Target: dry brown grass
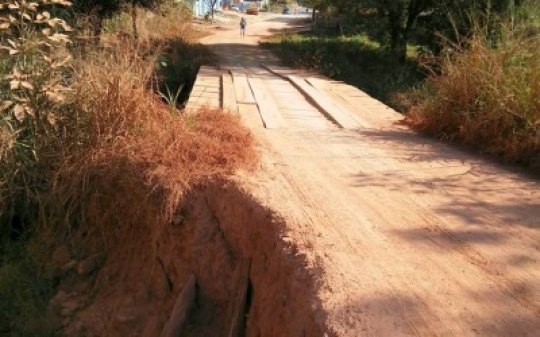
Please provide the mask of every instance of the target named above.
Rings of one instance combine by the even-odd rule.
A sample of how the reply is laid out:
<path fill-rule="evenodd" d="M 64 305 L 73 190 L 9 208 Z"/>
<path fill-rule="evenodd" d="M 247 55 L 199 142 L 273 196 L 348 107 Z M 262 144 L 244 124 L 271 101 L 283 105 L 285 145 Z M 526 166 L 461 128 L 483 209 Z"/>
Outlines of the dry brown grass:
<path fill-rule="evenodd" d="M 180 6 L 166 6 L 166 7 L 154 12 L 141 8 L 137 8 L 137 29 L 140 41 L 144 43 L 179 38 L 188 41 L 192 41 L 201 36 L 202 32 L 195 30 L 192 24 L 192 14 L 187 8 Z M 104 37 L 110 39 L 112 35 L 129 36 L 133 35 L 132 23 L 130 13 L 127 11 L 105 21 L 104 28 Z"/>
<path fill-rule="evenodd" d="M 504 31 L 502 36 L 496 47 L 480 31 L 467 42 L 467 47 L 450 54 L 442 60 L 440 73 L 436 73 L 428 79 L 426 86 L 409 95 L 407 99 L 412 107 L 409 112 L 411 123 L 420 130 L 434 134 L 444 139 L 476 147 L 484 151 L 504 158 L 509 161 L 533 166 L 540 165 L 540 36 L 527 34 L 517 31 Z"/>
<path fill-rule="evenodd" d="M 46 219 L 47 224 L 60 220 L 65 227 L 54 228 L 55 237 L 59 228 L 62 233 L 84 232 L 92 246 L 80 248 L 99 249 L 103 243 L 109 246 L 117 240 L 133 240 L 134 244 L 144 244 L 146 238 L 159 236 L 169 223 L 182 202 L 182 197 L 192 187 L 210 180 L 233 173 L 237 169 L 251 167 L 256 158 L 250 133 L 242 127 L 237 118 L 221 111 L 204 109 L 196 113 L 180 115 L 171 114 L 169 109 L 148 86 L 152 82 L 155 57 L 140 44 L 120 43 L 114 47 L 91 54 L 81 60 L 76 68 L 74 106 L 82 112 L 80 118 L 87 130 L 77 141 L 83 145 L 67 156 L 55 178 L 47 207 L 51 211 Z"/>
<path fill-rule="evenodd" d="M 31 99 L 36 116 L 53 111 L 55 116 L 41 133 L 27 131 L 28 117 L 24 123 L 6 117 L 9 111 L 0 110 L 4 117 L 0 126 L 0 288 L 6 296 L 0 303 L 0 330 L 13 335 L 50 336 L 49 317 L 43 314 L 59 277 L 65 276 L 49 253 L 59 245 L 68 245 L 72 259 L 80 260 L 97 251 L 104 255 L 116 251 L 135 259 L 136 267 L 145 261 L 152 261 L 156 239 L 167 230 L 186 192 L 198 185 L 231 174 L 237 169 L 250 168 L 256 159 L 251 136 L 235 117 L 220 111 L 202 110 L 195 114 L 183 115 L 175 108 L 165 105 L 156 92 L 164 76 L 155 66 L 172 53 L 175 69 L 186 70 L 174 72 L 188 76 L 198 66 L 189 52 L 181 53 L 176 49 L 189 49 L 190 45 L 177 41 L 193 38 L 189 25 L 179 25 L 171 16 L 146 13 L 140 22 L 141 40 L 134 42 L 125 34 L 106 33 L 100 44 L 78 31 L 69 49 L 74 59 L 56 70 L 56 76 L 50 76 L 48 63 L 36 63 L 36 70 L 29 73 L 32 79 L 56 80 L 66 87 L 63 103 Z M 30 58 L 23 53 L 0 59 L 0 75 L 9 75 L 14 60 L 28 66 Z M 10 83 L 4 80 L 0 85 L 0 100 L 10 99 L 8 90 Z M 121 265 L 126 261 L 117 254 L 110 254 L 112 262 Z M 21 177 L 16 179 L 2 179 L 10 176 Z M 29 32 L 41 32 L 32 27 Z"/>

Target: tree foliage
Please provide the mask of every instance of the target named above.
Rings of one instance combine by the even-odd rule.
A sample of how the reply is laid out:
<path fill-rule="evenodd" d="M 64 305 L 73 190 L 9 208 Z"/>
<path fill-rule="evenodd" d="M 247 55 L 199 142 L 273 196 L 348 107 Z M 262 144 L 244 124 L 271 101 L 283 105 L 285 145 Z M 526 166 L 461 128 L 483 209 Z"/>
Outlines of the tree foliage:
<path fill-rule="evenodd" d="M 219 0 L 204 0 L 207 5 L 210 9 L 210 13 L 212 20 L 214 17 L 215 7 L 218 1 Z"/>
<path fill-rule="evenodd" d="M 404 61 L 406 54 L 406 46 L 411 40 L 418 44 L 423 45 L 431 49 L 436 49 L 438 35 L 455 38 L 455 34 L 466 35 L 474 23 L 471 18 L 482 18 L 486 27 L 492 21 L 503 15 L 509 14 L 524 1 L 518 0 L 371 0 L 357 0 L 353 2 L 345 0 L 305 0 L 313 7 L 322 12 L 332 9 L 331 14 L 340 13 L 347 16 L 351 24 L 363 27 L 366 31 L 385 45 L 400 59 Z"/>

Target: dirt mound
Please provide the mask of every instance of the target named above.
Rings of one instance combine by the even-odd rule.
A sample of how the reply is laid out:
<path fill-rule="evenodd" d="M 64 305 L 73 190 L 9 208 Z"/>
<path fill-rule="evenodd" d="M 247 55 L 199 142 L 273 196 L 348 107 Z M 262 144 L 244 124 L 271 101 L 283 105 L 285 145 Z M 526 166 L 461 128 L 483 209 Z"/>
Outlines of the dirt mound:
<path fill-rule="evenodd" d="M 56 248 L 47 264 L 58 273 L 60 281 L 59 291 L 50 303 L 50 319 L 64 336 L 174 336 L 163 333 L 175 319 L 178 311 L 188 311 L 187 320 L 171 330 L 182 329 L 180 336 L 261 335 L 319 335 L 323 319 L 315 317 L 314 288 L 312 278 L 304 269 L 305 261 L 296 256 L 294 248 L 283 243 L 279 237 L 283 223 L 269 211 L 225 179 L 238 170 L 253 168 L 257 158 L 251 135 L 232 114 L 204 110 L 178 117 L 154 111 L 159 118 L 150 118 L 131 132 L 95 144 L 87 151 L 67 160 L 55 179 L 48 219 L 55 221 L 42 229 L 50 232 Z M 185 294 L 194 293 L 194 302 L 183 305 L 180 299 Z M 185 284 L 194 276 L 194 292 Z"/>
<path fill-rule="evenodd" d="M 176 301 L 190 275 L 196 276 L 196 292 L 195 301 L 180 336 L 228 336 L 233 318 L 232 302 L 237 296 L 238 283 L 234 281 L 236 272 L 246 260 L 251 262 L 247 279 L 241 281 L 240 288 L 246 287 L 247 293 L 241 316 L 246 318 L 246 324 L 239 329 L 247 336 L 323 336 L 324 320 L 316 301 L 314 279 L 306 270 L 303 258 L 297 255 L 295 248 L 280 241 L 283 224 L 280 219 L 231 182 L 220 182 L 196 189 L 187 195 L 184 204 L 174 220 L 156 241 L 156 254 L 147 254 L 148 246 L 134 252 L 129 242 L 119 242 L 110 252 L 99 270 L 89 275 L 72 270 L 51 305 L 51 310 L 63 319 L 63 331 L 68 336 L 159 336 L 167 323 Z"/>

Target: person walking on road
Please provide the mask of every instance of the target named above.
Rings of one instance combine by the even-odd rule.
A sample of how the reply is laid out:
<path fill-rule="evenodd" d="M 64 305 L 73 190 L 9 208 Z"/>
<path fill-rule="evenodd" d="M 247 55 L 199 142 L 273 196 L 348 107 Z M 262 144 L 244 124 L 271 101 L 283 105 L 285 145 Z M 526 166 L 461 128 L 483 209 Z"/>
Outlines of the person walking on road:
<path fill-rule="evenodd" d="M 246 20 L 243 16 L 240 21 L 240 34 L 243 38 L 245 36 L 245 32 L 247 24 Z"/>

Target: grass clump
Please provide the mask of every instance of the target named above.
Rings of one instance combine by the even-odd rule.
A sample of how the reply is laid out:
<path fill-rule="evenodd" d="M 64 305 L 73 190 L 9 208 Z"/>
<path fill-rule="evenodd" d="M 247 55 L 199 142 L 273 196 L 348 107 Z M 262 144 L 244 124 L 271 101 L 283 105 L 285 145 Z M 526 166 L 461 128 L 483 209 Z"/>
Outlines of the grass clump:
<path fill-rule="evenodd" d="M 414 127 L 444 139 L 476 147 L 488 153 L 494 154 L 509 161 L 539 167 L 540 161 L 540 34 L 529 26 L 527 29 L 511 29 L 504 27 L 499 38 L 495 41 L 478 28 L 464 46 L 452 45 L 450 51 L 444 54 L 438 64 L 439 71 L 430 76 L 423 87 L 404 96 L 409 106 L 409 118 Z"/>
<path fill-rule="evenodd" d="M 371 95 L 390 105 L 396 106 L 392 98 L 395 92 L 409 89 L 421 82 L 424 76 L 417 64 L 412 58 L 414 50 L 409 50 L 410 57 L 405 63 L 397 61 L 395 56 L 377 42 L 362 34 L 347 36 L 318 35 L 310 34 L 294 34 L 278 36 L 263 44 L 277 52 L 286 65 L 316 70 L 334 79 L 341 80 L 356 86 Z"/>
<path fill-rule="evenodd" d="M 84 108 L 85 124 L 89 136 L 84 146 L 65 160 L 54 181 L 50 196 L 48 210 L 55 210 L 50 216 L 54 219 L 62 219 L 63 226 L 71 231 L 82 230 L 89 233 L 88 237 L 107 242 L 123 229 L 154 230 L 169 223 L 185 192 L 194 185 L 221 176 L 232 173 L 235 169 L 251 163 L 255 156 L 251 146 L 251 137 L 236 118 L 215 110 L 204 110 L 194 114 L 171 114 L 169 109 L 148 86 L 155 74 L 155 63 L 161 53 L 151 56 L 138 45 L 120 43 L 120 45 L 88 55 L 76 67 L 74 104 Z M 130 233 L 124 233 L 120 235 L 124 241 Z"/>
<path fill-rule="evenodd" d="M 136 8 L 137 16 L 137 26 L 138 44 L 154 54 L 160 54 L 155 63 L 157 69 L 155 85 L 162 99 L 174 110 L 182 107 L 188 97 L 193 85 L 196 74 L 200 65 L 204 63 L 213 63 L 212 57 L 207 48 L 194 41 L 203 36 L 203 32 L 193 29 L 191 21 L 192 13 L 183 3 L 165 2 L 160 6 L 151 11 L 143 8 Z M 116 43 L 118 39 L 125 40 L 133 39 L 134 34 L 130 9 L 126 7 L 126 11 L 121 12 L 117 15 L 104 21 L 102 39 L 108 42 Z"/>

